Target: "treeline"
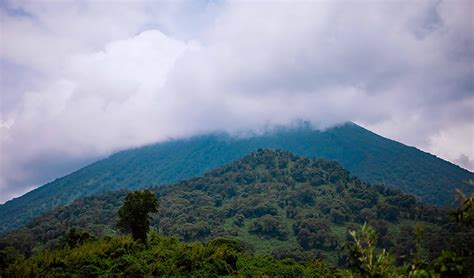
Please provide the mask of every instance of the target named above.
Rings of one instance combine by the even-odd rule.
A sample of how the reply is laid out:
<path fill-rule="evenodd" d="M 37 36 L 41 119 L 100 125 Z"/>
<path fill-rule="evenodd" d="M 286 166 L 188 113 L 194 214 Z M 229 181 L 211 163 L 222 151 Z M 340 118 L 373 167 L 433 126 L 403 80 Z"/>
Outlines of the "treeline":
<path fill-rule="evenodd" d="M 216 238 L 232 238 L 239 241 L 257 256 L 266 255 L 277 260 L 289 258 L 301 264 L 309 260 L 323 260 L 328 267 L 348 268 L 350 253 L 344 246 L 354 238 L 348 232 L 367 222 L 378 235 L 376 250 L 386 249 L 393 257 L 393 264 L 399 268 L 415 259 L 418 236 L 424 261 L 432 263 L 446 250 L 456 251 L 457 256 L 463 257 L 463 269 L 472 272 L 474 268 L 474 237 L 471 229 L 448 219 L 448 212 L 422 203 L 414 197 L 384 186 L 368 184 L 352 176 L 335 162 L 324 160 L 313 160 L 298 157 L 283 151 L 260 150 L 239 160 L 207 173 L 203 177 L 193 178 L 173 185 L 152 189 L 159 199 L 160 208 L 151 220 L 151 225 L 160 235 L 176 237 L 183 242 L 209 242 Z M 63 236 L 72 228 L 76 227 L 89 232 L 91 236 L 98 237 L 119 235 L 115 226 L 118 220 L 117 212 L 127 194 L 127 191 L 117 191 L 76 201 L 70 206 L 58 208 L 36 219 L 29 225 L 8 234 L 0 239 L 0 250 L 15 250 L 27 257 L 52 249 L 61 248 Z M 423 228 L 423 233 L 417 236 L 416 222 Z"/>
<path fill-rule="evenodd" d="M 71 231 L 62 240 L 62 248 L 42 252 L 25 260 L 20 254 L 0 252 L 0 277 L 69 277 L 73 276 L 86 277 L 113 276 L 121 277 L 174 276 L 213 277 L 223 276 L 266 277 L 461 277 L 466 274 L 462 264 L 462 259 L 453 252 L 444 252 L 432 262 L 424 261 L 419 249 L 413 261 L 397 267 L 391 254 L 376 249 L 375 231 L 370 227 L 364 225 L 359 232 L 351 231 L 352 238 L 345 247 L 349 252 L 347 268 L 336 268 L 327 266 L 323 261 L 315 258 L 298 262 L 291 258 L 279 259 L 269 256 L 256 255 L 252 248 L 235 239 L 225 238 L 217 238 L 205 243 L 198 242 L 184 243 L 173 237 L 160 236 L 155 230 L 149 232 L 146 244 L 128 237 L 105 237 L 98 240 L 83 232 Z"/>

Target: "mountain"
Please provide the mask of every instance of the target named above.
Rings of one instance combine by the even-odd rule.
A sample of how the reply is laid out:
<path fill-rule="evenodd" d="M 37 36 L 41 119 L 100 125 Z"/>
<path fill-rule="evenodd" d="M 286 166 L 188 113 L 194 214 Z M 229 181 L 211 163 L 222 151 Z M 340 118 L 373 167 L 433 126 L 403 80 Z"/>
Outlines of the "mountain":
<path fill-rule="evenodd" d="M 345 168 L 367 181 L 383 183 L 413 194 L 432 204 L 443 206 L 452 204 L 455 188 L 460 188 L 467 192 L 472 192 L 472 188 L 463 182 L 474 179 L 474 174 L 455 165 L 412 147 L 382 137 L 352 123 L 348 123 L 323 131 L 315 130 L 304 124 L 296 128 L 282 128 L 259 135 L 243 137 L 234 137 L 224 134 L 211 134 L 179 140 L 175 140 L 120 152 L 38 188 L 18 198 L 12 200 L 0 206 L 0 234 L 25 224 L 34 217 L 56 206 L 69 204 L 79 198 L 93 195 L 98 193 L 120 189 L 136 189 L 156 185 L 163 185 L 194 176 L 200 175 L 209 170 L 234 160 L 260 148 L 268 148 L 288 150 L 298 155 L 308 157 L 321 157 L 338 161 Z"/>
<path fill-rule="evenodd" d="M 285 151 L 259 150 L 251 154 L 209 172 L 202 176 L 185 180 L 169 186 L 156 187 L 152 189 L 159 198 L 159 212 L 153 219 L 152 224 L 160 234 L 174 236 L 185 241 L 209 241 L 219 237 L 233 238 L 254 249 L 257 254 L 266 254 L 280 259 L 289 257 L 301 261 L 311 258 L 321 258 L 333 266 L 343 264 L 345 255 L 341 248 L 347 240 L 347 231 L 366 221 L 376 229 L 379 237 L 378 246 L 386 249 L 402 262 L 414 254 L 415 242 L 415 223 L 424 226 L 423 251 L 430 261 L 446 249 L 452 249 L 466 257 L 466 266 L 473 267 L 474 236 L 471 230 L 448 220 L 446 211 L 417 201 L 415 197 L 381 185 L 372 185 L 352 176 L 335 161 L 302 158 Z M 117 220 L 117 209 L 121 206 L 127 191 L 121 190 L 74 201 L 71 205 L 56 208 L 36 219 L 28 225 L 5 235 L 0 241 L 0 250 L 10 244 L 27 255 L 43 249 L 58 246 L 62 237 L 70 228 L 79 228 L 97 236 L 116 235 L 114 225 Z"/>

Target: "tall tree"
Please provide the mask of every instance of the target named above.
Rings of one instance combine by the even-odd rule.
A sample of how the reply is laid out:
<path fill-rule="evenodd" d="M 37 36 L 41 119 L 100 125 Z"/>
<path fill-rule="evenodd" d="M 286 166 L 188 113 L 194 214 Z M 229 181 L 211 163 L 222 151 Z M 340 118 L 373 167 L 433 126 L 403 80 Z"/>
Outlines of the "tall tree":
<path fill-rule="evenodd" d="M 149 213 L 153 213 L 157 212 L 158 206 L 158 201 L 155 195 L 148 190 L 143 191 L 129 192 L 125 199 L 123 206 L 119 208 L 118 213 L 119 218 L 117 226 L 122 232 L 131 233 L 134 239 L 146 243 L 146 235 L 149 229 L 150 219 Z"/>

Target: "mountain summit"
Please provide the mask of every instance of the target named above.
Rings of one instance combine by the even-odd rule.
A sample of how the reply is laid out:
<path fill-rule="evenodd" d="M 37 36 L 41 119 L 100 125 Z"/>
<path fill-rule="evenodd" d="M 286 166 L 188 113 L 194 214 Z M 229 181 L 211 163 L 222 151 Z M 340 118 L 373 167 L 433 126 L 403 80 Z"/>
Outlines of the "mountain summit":
<path fill-rule="evenodd" d="M 118 189 L 137 189 L 157 185 L 163 185 L 194 176 L 200 175 L 207 171 L 241 157 L 260 148 L 284 149 L 302 157 L 320 157 L 337 161 L 353 174 L 367 181 L 380 183 L 400 189 L 405 192 L 414 194 L 429 203 L 441 206 L 451 205 L 453 201 L 454 189 L 459 187 L 467 192 L 472 191 L 463 181 L 474 179 L 474 174 L 453 164 L 438 158 L 433 155 L 380 136 L 352 123 L 349 123 L 323 131 L 315 130 L 308 125 L 302 125 L 296 128 L 282 128 L 259 135 L 247 137 L 234 137 L 224 134 L 212 134 L 165 142 L 120 152 L 45 185 L 0 206 L 0 234 L 25 224 L 34 217 L 56 206 L 69 204 L 76 199 Z"/>

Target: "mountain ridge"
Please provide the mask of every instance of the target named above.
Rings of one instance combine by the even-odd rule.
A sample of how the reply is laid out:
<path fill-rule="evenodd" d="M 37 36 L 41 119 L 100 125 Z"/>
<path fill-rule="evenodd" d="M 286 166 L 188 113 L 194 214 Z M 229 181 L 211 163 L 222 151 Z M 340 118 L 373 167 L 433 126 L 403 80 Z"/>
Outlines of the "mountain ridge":
<path fill-rule="evenodd" d="M 304 261 L 308 258 L 323 258 L 332 265 L 339 265 L 344 254 L 340 249 L 347 236 L 347 230 L 366 222 L 375 228 L 379 236 L 379 248 L 385 248 L 402 259 L 413 254 L 415 222 L 425 227 L 425 250 L 430 259 L 438 256 L 442 249 L 453 248 L 460 251 L 470 250 L 474 243 L 469 230 L 449 221 L 446 211 L 423 203 L 412 196 L 391 188 L 367 183 L 352 175 L 335 161 L 299 157 L 287 151 L 260 149 L 243 157 L 212 170 L 199 177 L 194 177 L 165 186 L 150 188 L 158 197 L 160 208 L 151 221 L 153 228 L 163 235 L 176 237 L 187 242 L 198 241 L 207 242 L 218 237 L 228 237 L 236 239 L 255 249 L 258 254 L 284 258 L 289 257 Z M 95 236 L 116 235 L 117 211 L 128 191 L 120 190 L 76 200 L 71 205 L 56 208 L 42 215 L 26 226 L 18 229 L 0 238 L 0 249 L 12 245 L 26 254 L 38 253 L 42 250 L 56 247 L 61 244 L 61 237 L 70 229 L 75 228 L 90 232 Z"/>
<path fill-rule="evenodd" d="M 170 183 L 200 174 L 238 158 L 259 148 L 284 149 L 306 157 L 322 157 L 338 161 L 352 173 L 368 181 L 385 183 L 421 197 L 426 201 L 440 205 L 449 205 L 452 201 L 452 191 L 458 187 L 465 190 L 472 190 L 461 183 L 465 180 L 474 178 L 474 174 L 458 166 L 412 147 L 408 147 L 398 142 L 385 138 L 352 123 L 348 123 L 323 131 L 314 130 L 306 124 L 295 128 L 281 128 L 261 135 L 239 138 L 224 134 L 210 134 L 184 139 L 178 139 L 119 152 L 45 185 L 0 206 L 0 234 L 26 223 L 33 217 L 54 207 L 71 203 L 75 199 L 121 188 L 134 189 Z"/>

